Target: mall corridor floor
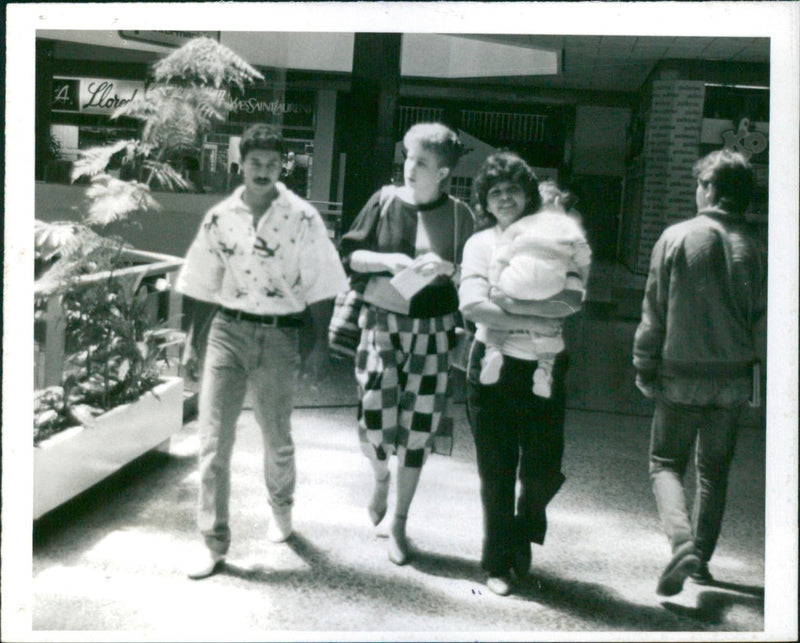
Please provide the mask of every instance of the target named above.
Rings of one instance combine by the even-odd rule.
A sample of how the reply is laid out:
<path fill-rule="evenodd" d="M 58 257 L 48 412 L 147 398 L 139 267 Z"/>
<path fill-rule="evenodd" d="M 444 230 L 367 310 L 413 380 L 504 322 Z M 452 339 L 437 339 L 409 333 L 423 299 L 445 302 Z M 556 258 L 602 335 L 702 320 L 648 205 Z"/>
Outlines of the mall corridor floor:
<path fill-rule="evenodd" d="M 196 582 L 183 574 L 188 557 L 202 545 L 194 523 L 198 483 L 196 421 L 189 421 L 172 441 L 169 454 L 151 454 L 36 523 L 33 536 L 32 631 L 102 632 L 100 640 L 287 640 L 291 638 L 389 640 L 445 638 L 541 640 L 548 631 L 575 641 L 584 633 L 637 632 L 745 632 L 764 630 L 765 448 L 763 424 L 755 419 L 742 429 L 730 481 L 728 511 L 711 569 L 718 582 L 706 587 L 687 582 L 683 593 L 668 599 L 655 595 L 656 580 L 669 558 L 669 548 L 659 526 L 646 469 L 651 405 L 636 390 L 629 356 L 636 320 L 598 313 L 572 317 L 565 331 L 570 354 L 564 471 L 567 481 L 550 506 L 546 546 L 535 546 L 531 581 L 504 599 L 486 590 L 480 564 L 482 520 L 474 448 L 464 415 L 463 377 L 454 377 L 456 436 L 453 456 L 430 456 L 407 522 L 414 555 L 410 564 L 400 568 L 388 561 L 386 533 L 372 527 L 365 508 L 371 492 L 371 469 L 360 451 L 355 428 L 355 390 L 351 364 L 337 362 L 319 388 L 300 384 L 294 420 L 298 475 L 294 514 L 295 533 L 285 544 L 272 544 L 266 537 L 268 511 L 261 464 L 261 439 L 251 410 L 242 413 L 234 452 L 231 508 L 233 539 L 227 562 L 215 576 Z"/>
<path fill-rule="evenodd" d="M 401 568 L 387 560 L 385 535 L 371 527 L 365 507 L 370 493 L 370 470 L 357 445 L 353 407 L 299 408 L 295 414 L 298 474 L 293 536 L 283 545 L 268 542 L 266 496 L 262 481 L 260 437 L 251 411 L 242 414 L 233 463 L 232 546 L 226 563 L 214 577 L 191 582 L 182 572 L 188 556 L 200 545 L 194 522 L 197 440 L 195 422 L 189 422 L 173 440 L 169 454 L 150 454 L 78 499 L 42 519 L 34 528 L 32 630 L 113 632 L 101 640 L 255 640 L 300 638 L 343 639 L 354 634 L 368 640 L 400 640 L 422 631 L 424 641 L 435 637 L 500 638 L 536 633 L 593 632 L 760 631 L 764 625 L 764 442 L 761 428 L 744 428 L 731 478 L 729 509 L 712 570 L 718 582 L 708 587 L 687 582 L 683 593 L 665 600 L 654 593 L 656 580 L 670 553 L 659 527 L 646 472 L 649 421 L 646 415 L 570 408 L 567 415 L 566 484 L 552 503 L 546 547 L 535 547 L 532 579 L 505 599 L 488 592 L 478 563 L 481 543 L 481 509 L 473 448 L 462 405 L 457 405 L 456 449 L 451 457 L 431 455 L 407 524 L 413 547 L 413 561 Z"/>

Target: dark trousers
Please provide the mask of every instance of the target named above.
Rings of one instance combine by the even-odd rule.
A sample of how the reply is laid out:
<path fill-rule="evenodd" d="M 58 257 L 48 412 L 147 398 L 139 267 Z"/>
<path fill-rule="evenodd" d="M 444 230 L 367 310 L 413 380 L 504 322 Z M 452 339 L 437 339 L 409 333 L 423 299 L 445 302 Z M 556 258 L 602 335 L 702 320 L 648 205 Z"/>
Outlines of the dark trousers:
<path fill-rule="evenodd" d="M 680 404 L 658 398 L 652 424 L 649 470 L 660 518 L 673 550 L 686 541 L 693 539 L 703 561 L 707 562 L 713 554 L 720 532 L 726 501 L 728 475 L 735 448 L 739 419 L 744 407 L 723 408 Z M 696 441 L 696 492 L 690 524 L 683 485 L 684 476 Z"/>
<path fill-rule="evenodd" d="M 467 373 L 467 412 L 475 440 L 484 518 L 482 567 L 494 576 L 506 574 L 510 570 L 513 548 L 530 546 L 530 542 L 543 544 L 547 527 L 546 507 L 565 479 L 561 471 L 564 442 L 565 391 L 564 382 L 568 361 L 564 351 L 557 356 L 551 397 L 547 399 L 534 396 L 531 389 L 536 362 L 520 360 L 505 356 L 498 383 L 483 386 L 479 381 L 480 361 L 485 351 L 485 345 L 475 341 L 470 356 Z M 517 477 L 520 482 L 520 495 L 516 497 Z"/>

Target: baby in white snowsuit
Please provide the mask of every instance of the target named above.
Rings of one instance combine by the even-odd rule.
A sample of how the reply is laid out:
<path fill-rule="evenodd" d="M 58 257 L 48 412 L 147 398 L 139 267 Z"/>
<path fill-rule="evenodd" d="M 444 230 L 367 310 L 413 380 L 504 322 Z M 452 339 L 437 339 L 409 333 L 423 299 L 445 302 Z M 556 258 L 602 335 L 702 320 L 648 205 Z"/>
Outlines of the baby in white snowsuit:
<path fill-rule="evenodd" d="M 521 301 L 550 301 L 550 317 L 565 318 L 580 309 L 584 297 L 591 259 L 591 251 L 581 227 L 575 219 L 555 209 L 546 209 L 535 214 L 526 216 L 511 224 L 503 233 L 502 238 L 493 255 L 489 270 L 490 298 L 502 306 L 506 297 Z M 528 331 L 536 349 L 538 364 L 533 376 L 533 394 L 545 398 L 551 397 L 552 373 L 556 355 L 565 348 L 560 326 L 554 334 L 549 335 Z M 486 351 L 480 375 L 481 384 L 491 384 L 498 381 L 503 360 L 502 347 L 510 331 L 488 329 L 486 340 Z"/>

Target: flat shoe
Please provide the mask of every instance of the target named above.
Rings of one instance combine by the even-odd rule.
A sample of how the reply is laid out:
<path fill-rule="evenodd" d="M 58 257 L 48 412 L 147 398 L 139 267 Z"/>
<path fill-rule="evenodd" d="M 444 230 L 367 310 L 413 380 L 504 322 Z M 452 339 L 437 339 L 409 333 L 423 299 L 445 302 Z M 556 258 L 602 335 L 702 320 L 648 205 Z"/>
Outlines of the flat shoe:
<path fill-rule="evenodd" d="M 192 564 L 186 572 L 187 576 L 194 580 L 205 578 L 214 574 L 218 567 L 224 561 L 225 556 L 217 553 L 210 550 L 206 549 Z"/>
<path fill-rule="evenodd" d="M 399 566 L 405 565 L 409 559 L 409 552 L 407 546 L 403 546 L 389 533 L 388 553 L 388 557 L 390 561 Z"/>
<path fill-rule="evenodd" d="M 391 562 L 398 566 L 402 566 L 408 563 L 409 557 L 407 553 L 402 552 L 399 548 L 395 547 L 390 543 L 388 550 L 388 557 Z"/>
<path fill-rule="evenodd" d="M 400 566 L 405 565 L 409 559 L 409 547 L 407 538 L 405 534 L 405 517 L 395 516 L 395 521 L 389 531 L 388 556 L 392 563 Z"/>
<path fill-rule="evenodd" d="M 376 480 L 372 497 L 367 508 L 370 519 L 373 525 L 377 526 L 383 519 L 387 511 L 388 503 L 388 495 L 391 475 L 389 474 L 382 480 Z"/>
<path fill-rule="evenodd" d="M 510 580 L 504 577 L 489 577 L 486 584 L 487 588 L 494 593 L 500 596 L 506 596 L 510 594 L 511 590 L 511 584 Z"/>

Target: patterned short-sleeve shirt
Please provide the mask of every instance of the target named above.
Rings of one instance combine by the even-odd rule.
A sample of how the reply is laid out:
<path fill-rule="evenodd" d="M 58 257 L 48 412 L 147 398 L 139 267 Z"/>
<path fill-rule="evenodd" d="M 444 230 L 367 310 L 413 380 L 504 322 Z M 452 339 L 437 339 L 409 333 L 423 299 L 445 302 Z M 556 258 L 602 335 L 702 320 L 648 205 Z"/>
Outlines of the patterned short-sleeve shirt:
<path fill-rule="evenodd" d="M 293 193 L 282 184 L 277 183 L 278 196 L 256 223 L 251 208 L 242 200 L 244 186 L 240 186 L 227 198 L 208 211 L 190 248 L 176 283 L 176 290 L 194 298 L 255 314 L 282 315 L 301 312 L 308 304 L 334 297 L 348 286 L 346 275 L 322 218 L 313 206 Z"/>

